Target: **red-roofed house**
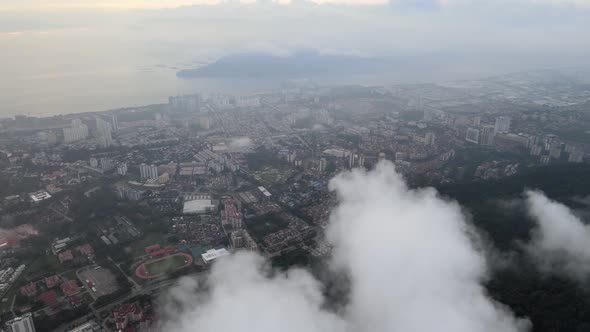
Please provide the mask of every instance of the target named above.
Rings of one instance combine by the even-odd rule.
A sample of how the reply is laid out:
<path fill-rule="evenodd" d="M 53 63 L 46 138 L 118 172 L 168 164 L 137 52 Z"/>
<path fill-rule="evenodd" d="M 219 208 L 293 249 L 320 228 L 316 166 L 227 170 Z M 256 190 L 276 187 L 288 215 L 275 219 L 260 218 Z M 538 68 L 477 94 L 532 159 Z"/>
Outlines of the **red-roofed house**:
<path fill-rule="evenodd" d="M 116 327 L 119 329 L 125 329 L 129 321 L 133 322 L 137 322 L 141 320 L 143 316 L 143 311 L 137 304 L 133 303 L 125 303 L 118 307 L 113 310 L 113 315 L 115 319 Z"/>
<path fill-rule="evenodd" d="M 46 283 L 47 288 L 52 288 L 56 286 L 60 280 L 60 277 L 57 275 L 51 275 L 53 276 L 45 277 L 44 279 L 45 285 Z"/>
<path fill-rule="evenodd" d="M 87 243 L 80 246 L 76 247 L 76 251 L 77 250 L 82 254 L 87 256 L 91 256 L 93 253 L 93 249 L 91 245 Z"/>
<path fill-rule="evenodd" d="M 39 295 L 40 300 L 46 305 L 53 305 L 56 303 L 57 299 L 57 294 L 54 290 L 50 290 L 43 293 Z"/>
<path fill-rule="evenodd" d="M 159 244 L 156 244 L 145 247 L 146 254 L 147 252 L 148 254 L 152 252 L 160 250 L 161 246 Z"/>
<path fill-rule="evenodd" d="M 61 284 L 61 288 L 64 294 L 69 297 L 70 296 L 74 295 L 80 292 L 80 288 L 74 280 L 69 280 L 67 281 L 66 281 Z"/>
<path fill-rule="evenodd" d="M 67 250 L 58 254 L 58 258 L 61 264 L 62 263 L 67 262 L 73 260 L 73 255 L 71 251 L 72 250 Z"/>
<path fill-rule="evenodd" d="M 35 283 L 31 282 L 30 283 L 25 285 L 20 288 L 20 291 L 22 295 L 30 297 L 35 295 L 37 291 L 37 288 Z"/>
<path fill-rule="evenodd" d="M 79 295 L 74 295 L 70 297 L 69 298 L 70 302 L 72 306 L 77 307 L 81 305 L 82 304 L 82 300 Z"/>

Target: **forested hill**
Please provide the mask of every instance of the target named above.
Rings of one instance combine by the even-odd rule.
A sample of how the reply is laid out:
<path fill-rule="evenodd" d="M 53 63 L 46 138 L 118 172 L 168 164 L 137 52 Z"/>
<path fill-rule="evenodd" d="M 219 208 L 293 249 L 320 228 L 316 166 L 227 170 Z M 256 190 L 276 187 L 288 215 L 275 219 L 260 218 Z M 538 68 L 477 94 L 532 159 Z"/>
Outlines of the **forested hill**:
<path fill-rule="evenodd" d="M 590 164 L 565 164 L 533 169 L 520 175 L 492 182 L 480 182 L 458 183 L 439 186 L 441 194 L 457 200 L 472 216 L 472 221 L 487 237 L 502 254 L 511 257 L 508 264 L 499 269 L 496 265 L 491 279 L 486 286 L 491 296 L 512 309 L 518 316 L 527 317 L 531 320 L 534 332 L 570 331 L 575 332 L 590 331 L 590 292 L 587 287 L 561 276 L 550 276 L 540 273 L 519 247 L 519 241 L 526 241 L 529 237 L 533 223 L 527 215 L 521 198 L 524 189 L 539 189 L 552 199 L 557 200 L 575 209 L 590 210 L 590 206 L 582 204 L 576 197 L 587 197 L 590 193 Z"/>
<path fill-rule="evenodd" d="M 478 228 L 488 233 L 496 246 L 505 249 L 512 249 L 515 240 L 526 240 L 532 225 L 523 208 L 522 204 L 510 204 L 522 198 L 523 192 L 527 189 L 534 189 L 543 191 L 549 198 L 559 201 L 573 208 L 584 208 L 576 202 L 575 197 L 584 197 L 590 195 L 590 164 L 561 164 L 527 170 L 518 175 L 494 181 L 476 182 L 472 181 L 447 184 L 436 187 L 442 195 L 457 200 L 473 217 L 473 221 Z"/>

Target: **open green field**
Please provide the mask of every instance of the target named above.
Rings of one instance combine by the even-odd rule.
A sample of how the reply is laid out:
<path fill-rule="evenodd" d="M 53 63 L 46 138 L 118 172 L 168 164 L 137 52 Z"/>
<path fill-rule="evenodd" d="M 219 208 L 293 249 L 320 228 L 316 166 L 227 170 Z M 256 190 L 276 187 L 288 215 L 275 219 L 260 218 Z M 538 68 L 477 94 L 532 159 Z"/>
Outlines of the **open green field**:
<path fill-rule="evenodd" d="M 185 257 L 183 255 L 173 255 L 175 256 L 170 256 L 162 260 L 156 261 L 145 265 L 146 269 L 150 275 L 157 275 L 172 272 L 188 263 Z"/>
<path fill-rule="evenodd" d="M 280 168 L 266 167 L 261 170 L 253 173 L 254 177 L 258 180 L 264 185 L 269 187 L 277 184 L 281 184 L 286 182 L 293 173 L 293 170 L 286 168 Z"/>
<path fill-rule="evenodd" d="M 27 268 L 22 275 L 30 275 L 42 272 L 43 273 L 51 272 L 55 273 L 59 273 L 63 272 L 67 269 L 63 265 L 59 263 L 59 261 L 57 257 L 53 255 L 41 255 L 34 260 Z"/>

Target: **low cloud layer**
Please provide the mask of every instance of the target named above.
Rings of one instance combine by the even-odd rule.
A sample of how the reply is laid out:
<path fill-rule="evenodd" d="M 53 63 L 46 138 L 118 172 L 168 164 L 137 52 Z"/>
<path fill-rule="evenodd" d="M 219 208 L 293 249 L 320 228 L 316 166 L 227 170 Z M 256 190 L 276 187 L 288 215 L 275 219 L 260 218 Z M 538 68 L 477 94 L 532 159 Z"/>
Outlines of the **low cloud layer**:
<path fill-rule="evenodd" d="M 535 260 L 542 271 L 555 274 L 564 274 L 573 279 L 585 282 L 590 275 L 590 228 L 581 221 L 567 206 L 549 199 L 540 191 L 527 191 L 525 195 L 528 212 L 536 223 L 536 227 L 533 231 L 531 242 L 525 246 L 527 251 Z"/>
<path fill-rule="evenodd" d="M 186 279 L 168 295 L 166 313 L 169 318 L 163 326 L 163 331 L 307 331 L 400 331 L 507 332 L 528 331 L 528 321 L 518 319 L 505 307 L 489 298 L 482 284 L 488 275 L 484 254 L 477 249 L 477 237 L 470 229 L 457 204 L 441 199 L 433 189 L 409 190 L 400 175 L 396 174 L 391 163 L 385 162 L 378 165 L 376 170 L 369 172 L 357 170 L 339 175 L 330 182 L 330 188 L 337 193 L 340 202 L 331 215 L 328 238 L 334 245 L 332 268 L 349 276 L 351 293 L 347 305 L 337 312 L 327 310 L 321 283 L 305 270 L 297 269 L 284 273 L 270 270 L 266 261 L 257 255 L 244 253 L 233 255 L 216 263 L 209 276 L 200 286 L 193 280 Z"/>
<path fill-rule="evenodd" d="M 518 321 L 507 311 L 488 297 L 481 283 L 486 277 L 486 263 L 483 254 L 476 249 L 473 234 L 466 223 L 458 205 L 439 198 L 434 189 L 410 190 L 389 163 L 380 163 L 375 171 L 367 173 L 360 170 L 338 176 L 331 183 L 331 188 L 337 192 L 340 204 L 332 214 L 329 238 L 335 245 L 335 263 L 349 271 L 352 279 L 352 295 L 348 314 L 350 323 L 359 331 L 472 331 L 523 331 L 526 324 Z"/>
<path fill-rule="evenodd" d="M 248 253 L 239 253 L 217 262 L 206 282 L 211 292 L 194 295 L 197 288 L 197 282 L 188 278 L 183 279 L 178 287 L 174 288 L 169 295 L 168 302 L 177 303 L 176 307 L 166 306 L 166 313 L 169 318 L 162 328 L 161 331 L 194 331 L 211 332 L 215 331 L 298 332 L 304 331 L 313 332 L 336 332 L 345 330 L 345 321 L 335 314 L 321 309 L 323 301 L 320 284 L 305 270 L 292 270 L 287 273 L 275 272 L 272 276 L 267 264 L 262 257 Z"/>

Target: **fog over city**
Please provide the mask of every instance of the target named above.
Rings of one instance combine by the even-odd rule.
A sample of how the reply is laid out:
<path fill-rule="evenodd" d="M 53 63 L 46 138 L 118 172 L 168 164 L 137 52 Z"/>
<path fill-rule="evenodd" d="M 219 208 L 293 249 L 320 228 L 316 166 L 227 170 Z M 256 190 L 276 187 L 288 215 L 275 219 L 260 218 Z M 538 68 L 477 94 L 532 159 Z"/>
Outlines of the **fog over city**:
<path fill-rule="evenodd" d="M 392 331 L 436 331 L 442 323 L 447 331 L 483 332 L 502 331 L 528 331 L 530 325 L 526 318 L 516 318 L 509 308 L 489 298 L 481 283 L 488 277 L 488 267 L 476 232 L 467 223 L 457 203 L 440 198 L 434 189 L 410 190 L 391 163 L 382 162 L 375 170 L 367 172 L 357 170 L 340 174 L 330 182 L 330 188 L 336 192 L 339 202 L 331 213 L 328 238 L 335 245 L 331 266 L 334 270 L 350 274 L 350 302 L 339 313 L 325 310 L 325 300 L 321 284 L 305 270 L 293 269 L 286 272 L 271 271 L 263 258 L 252 255 L 238 255 L 222 260 L 215 266 L 205 282 L 210 292 L 194 295 L 199 283 L 183 280 L 173 289 L 164 303 L 165 311 L 173 317 L 163 326 L 162 331 L 213 331 L 220 328 L 226 330 L 242 328 L 251 331 Z"/>
<path fill-rule="evenodd" d="M 216 331 L 275 332 L 590 332 L 590 41 L 590 0 L 0 0 L 0 332 L 212 332 Z"/>

